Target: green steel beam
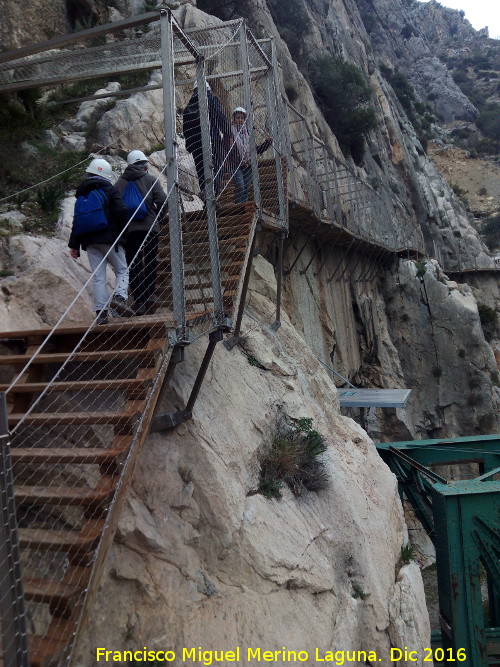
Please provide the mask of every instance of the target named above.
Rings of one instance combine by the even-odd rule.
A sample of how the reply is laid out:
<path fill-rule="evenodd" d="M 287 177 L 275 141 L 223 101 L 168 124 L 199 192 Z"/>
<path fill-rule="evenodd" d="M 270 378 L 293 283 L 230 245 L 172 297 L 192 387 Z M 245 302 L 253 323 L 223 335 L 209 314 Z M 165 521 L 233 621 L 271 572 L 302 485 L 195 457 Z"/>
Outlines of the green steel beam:
<path fill-rule="evenodd" d="M 377 446 L 379 453 L 397 476 L 400 492 L 406 496 L 435 545 L 437 570 L 441 628 L 441 647 L 455 652 L 460 648 L 465 649 L 467 667 L 489 667 L 500 664 L 500 558 L 500 480 L 491 479 L 500 473 L 500 435 L 491 435 L 442 440 L 411 441 L 395 443 L 382 443 Z M 462 464 L 473 461 L 479 464 L 480 476 L 469 480 L 439 481 L 435 473 L 425 470 L 428 466 Z M 483 592 L 486 584 L 488 593 L 488 604 L 483 607 Z"/>

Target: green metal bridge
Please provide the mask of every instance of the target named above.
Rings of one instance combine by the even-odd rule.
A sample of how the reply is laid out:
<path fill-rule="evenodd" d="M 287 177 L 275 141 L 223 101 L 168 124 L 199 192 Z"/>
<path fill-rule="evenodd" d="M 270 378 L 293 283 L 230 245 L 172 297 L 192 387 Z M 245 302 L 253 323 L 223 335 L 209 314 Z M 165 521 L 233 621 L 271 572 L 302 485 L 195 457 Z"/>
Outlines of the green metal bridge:
<path fill-rule="evenodd" d="M 438 584 L 440 630 L 433 632 L 432 643 L 434 648 L 442 647 L 443 652 L 435 652 L 435 657 L 443 657 L 442 665 L 457 661 L 457 649 L 464 649 L 466 657 L 462 664 L 472 667 L 484 667 L 500 664 L 500 434 L 439 440 L 427 440 L 377 444 L 379 453 L 397 477 L 400 495 L 410 502 L 419 520 L 435 546 Z M 441 475 L 444 466 L 448 477 L 463 475 L 465 465 L 477 475 L 471 479 L 447 479 Z"/>

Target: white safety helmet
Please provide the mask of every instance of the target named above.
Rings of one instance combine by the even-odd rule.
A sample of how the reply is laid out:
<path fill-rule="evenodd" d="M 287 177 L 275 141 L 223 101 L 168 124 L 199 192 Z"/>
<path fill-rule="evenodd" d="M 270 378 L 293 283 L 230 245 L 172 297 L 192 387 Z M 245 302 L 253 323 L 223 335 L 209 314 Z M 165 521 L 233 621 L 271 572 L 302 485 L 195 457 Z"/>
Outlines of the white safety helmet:
<path fill-rule="evenodd" d="M 132 150 L 127 156 L 127 162 L 129 165 L 134 164 L 138 162 L 147 162 L 147 158 L 143 152 L 139 150 Z"/>
<path fill-rule="evenodd" d="M 242 107 L 236 107 L 233 112 L 233 117 L 235 113 L 240 112 L 245 114 L 246 117 L 247 113 L 247 110 Z"/>
<path fill-rule="evenodd" d="M 101 158 L 96 158 L 91 161 L 85 172 L 88 173 L 100 176 L 110 181 L 112 180 L 112 169 L 110 164 L 105 160 Z"/>

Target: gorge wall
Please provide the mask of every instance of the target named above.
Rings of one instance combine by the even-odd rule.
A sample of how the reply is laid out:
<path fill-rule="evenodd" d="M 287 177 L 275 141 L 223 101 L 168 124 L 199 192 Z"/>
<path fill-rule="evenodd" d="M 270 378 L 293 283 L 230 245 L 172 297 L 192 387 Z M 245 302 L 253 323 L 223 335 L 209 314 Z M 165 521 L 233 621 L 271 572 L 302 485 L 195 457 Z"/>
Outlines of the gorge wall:
<path fill-rule="evenodd" d="M 403 69 L 420 95 L 436 91 L 435 105 L 446 119 L 474 120 L 475 111 L 434 56 L 425 32 L 439 40 L 444 13 L 431 4 L 374 1 L 370 6 L 378 21 L 367 32 L 365 0 L 312 0 L 306 4 L 311 25 L 304 37 L 304 52 L 336 52 L 357 65 L 370 81 L 379 126 L 369 136 L 363 163 L 350 165 L 360 177 L 389 186 L 422 231 L 429 259 L 421 264 L 402 258 L 380 265 L 369 283 L 325 280 L 341 259 L 340 250 L 326 246 L 301 276 L 316 249 L 314 238 L 284 284 L 283 326 L 275 333 L 269 330 L 275 307 L 274 239 L 264 234 L 258 239 L 262 254 L 256 258 L 240 345 L 229 352 L 219 346 L 190 421 L 164 436 L 155 434 L 146 442 L 91 614 L 77 649 L 76 665 L 95 665 L 95 645 L 119 649 L 141 647 L 176 650 L 194 646 L 227 650 L 236 646 L 304 650 L 372 650 L 386 657 L 390 646 L 405 645 L 420 651 L 428 642 L 429 628 L 418 564 L 401 565 L 400 548 L 409 540 L 394 478 L 382 462 L 367 434 L 352 419 L 340 415 L 334 382 L 317 360 L 321 359 L 357 385 L 412 388 L 407 410 L 360 410 L 352 414 L 373 439 L 396 440 L 497 432 L 500 395 L 495 350 L 500 350 L 495 329 L 485 337 L 477 304 L 499 310 L 498 282 L 489 272 L 459 275 L 463 266 L 489 270 L 494 264 L 461 203 L 426 152 L 413 125 L 379 66 Z M 3 217 L 2 265 L 10 275 L 1 278 L 0 314 L 5 331 L 55 323 L 88 274 L 85 264 L 71 261 L 65 249 L 74 197 L 68 192 L 55 234 L 47 239 L 24 232 L 22 215 L 8 210 Z M 104 102 L 83 102 L 76 118 L 45 133 L 45 142 L 53 148 L 87 149 L 110 144 L 109 159 L 123 168 L 117 152 L 138 148 L 153 152 L 163 136 L 160 90 L 135 94 L 109 109 Z M 279 415 L 313 418 L 315 427 L 328 438 L 329 489 L 297 499 L 287 490 L 280 502 L 255 494 L 262 452 Z M 316 104 L 314 96 L 278 31 L 265 0 L 248 0 L 245 11 L 253 25 L 276 37 L 285 86 L 298 94 L 293 104 L 306 115 L 312 129 L 340 157 L 339 146 Z M 189 348 L 164 406 L 183 406 L 204 351 L 201 340 Z M 219 20 L 186 3 L 174 12 L 184 27 L 214 24 Z M 39 39 L 44 27 L 28 35 L 18 31 L 19 18 L 8 2 L 2 9 L 16 34 L 9 47 Z M 289 267 L 306 239 L 295 229 L 288 240 L 285 260 Z M 118 2 L 109 8 L 112 18 L 143 10 L 142 3 Z M 466 38 L 472 30 L 462 18 L 453 17 Z M 406 38 L 401 34 L 408 23 L 419 32 Z M 155 151 L 150 162 L 161 165 L 163 154 Z M 27 10 L 43 14 L 37 3 L 28 2 Z M 68 21 L 61 6 L 59 31 Z M 93 125 L 91 145 L 85 132 Z M 187 161 L 181 140 L 180 159 Z"/>

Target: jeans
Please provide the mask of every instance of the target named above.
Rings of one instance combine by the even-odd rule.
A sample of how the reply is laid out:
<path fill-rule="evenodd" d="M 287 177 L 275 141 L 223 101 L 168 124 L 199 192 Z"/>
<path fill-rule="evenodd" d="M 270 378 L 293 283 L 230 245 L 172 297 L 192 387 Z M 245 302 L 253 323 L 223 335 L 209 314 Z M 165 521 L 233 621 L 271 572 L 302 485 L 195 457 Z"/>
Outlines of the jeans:
<path fill-rule="evenodd" d="M 111 246 L 108 244 L 90 244 L 86 249 L 90 266 L 93 273 L 94 307 L 97 312 L 106 308 L 109 296 L 106 280 L 106 270 L 108 262 L 115 272 L 116 280 L 115 294 L 121 296 L 126 300 L 128 297 L 128 292 L 129 274 L 124 250 L 123 246 L 118 245 L 109 252 L 105 262 L 101 262 Z"/>
<path fill-rule="evenodd" d="M 249 165 L 239 167 L 233 175 L 232 178 L 235 188 L 234 199 L 234 203 L 240 203 L 248 201 L 248 192 L 252 177 L 252 167 Z"/>
<path fill-rule="evenodd" d="M 134 298 L 135 304 L 145 304 L 154 294 L 157 270 L 158 233 L 152 232 L 137 230 L 128 233 L 126 239 L 126 258 L 129 265 L 131 290 Z M 141 244 L 143 244 L 140 251 Z"/>

